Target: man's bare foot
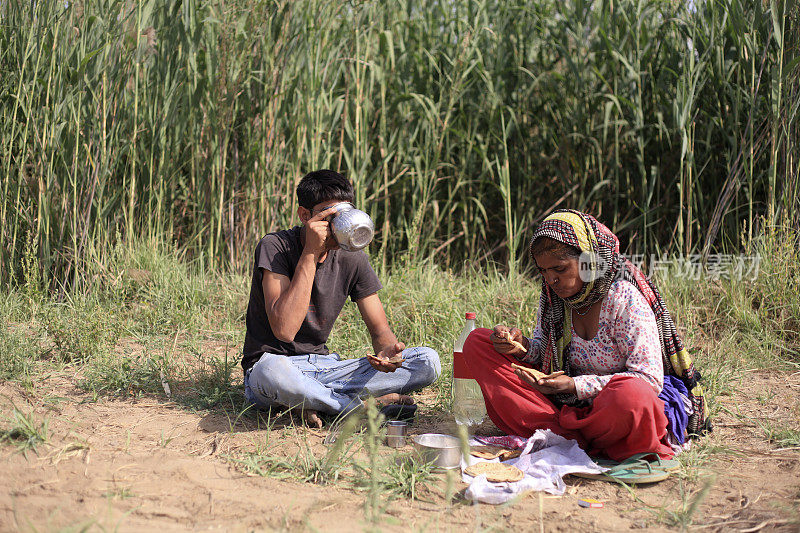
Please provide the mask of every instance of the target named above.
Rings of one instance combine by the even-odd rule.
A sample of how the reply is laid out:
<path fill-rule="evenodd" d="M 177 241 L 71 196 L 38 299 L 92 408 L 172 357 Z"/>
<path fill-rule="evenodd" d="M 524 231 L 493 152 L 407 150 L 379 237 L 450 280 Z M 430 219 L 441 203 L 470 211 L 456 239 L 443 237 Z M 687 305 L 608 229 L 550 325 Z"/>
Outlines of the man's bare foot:
<path fill-rule="evenodd" d="M 414 405 L 414 401 L 412 397 L 407 395 L 403 395 L 398 393 L 390 393 L 385 395 L 375 398 L 379 405 L 379 406 L 383 406 L 391 404 L 410 405 Z"/>
<path fill-rule="evenodd" d="M 313 410 L 305 409 L 299 409 L 294 411 L 295 413 L 300 415 L 303 423 L 309 427 L 319 429 L 323 428 L 323 423 L 317 412 Z"/>

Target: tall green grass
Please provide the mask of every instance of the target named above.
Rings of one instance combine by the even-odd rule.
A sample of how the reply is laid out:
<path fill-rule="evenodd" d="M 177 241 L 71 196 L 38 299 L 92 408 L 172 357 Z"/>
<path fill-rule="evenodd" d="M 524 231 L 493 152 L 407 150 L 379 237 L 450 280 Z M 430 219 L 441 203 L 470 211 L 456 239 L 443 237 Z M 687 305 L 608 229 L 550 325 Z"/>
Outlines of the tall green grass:
<path fill-rule="evenodd" d="M 491 259 L 515 269 L 526 265 L 524 232 L 554 205 L 590 210 L 619 232 L 628 251 L 711 251 L 760 234 L 759 216 L 797 227 L 800 82 L 797 0 L 723 0 L 513 1 L 481 0 L 404 1 L 264 0 L 80 0 L 76 2 L 8 0 L 0 6 L 0 262 L 0 284 L 24 281 L 23 256 L 33 249 L 46 287 L 86 287 L 94 281 L 89 273 L 118 245 L 140 238 L 165 238 L 202 266 L 247 270 L 254 241 L 266 232 L 294 223 L 294 187 L 303 173 L 322 166 L 342 170 L 355 184 L 357 203 L 372 214 L 381 230 L 372 250 L 383 266 L 433 256 L 447 267 Z"/>

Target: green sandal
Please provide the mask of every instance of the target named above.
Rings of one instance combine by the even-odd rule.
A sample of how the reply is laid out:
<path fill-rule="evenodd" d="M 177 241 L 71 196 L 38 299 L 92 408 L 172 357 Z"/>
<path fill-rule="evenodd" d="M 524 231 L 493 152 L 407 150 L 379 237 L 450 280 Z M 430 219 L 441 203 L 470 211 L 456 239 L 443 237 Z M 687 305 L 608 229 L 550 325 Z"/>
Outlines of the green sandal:
<path fill-rule="evenodd" d="M 607 468 L 613 468 L 618 466 L 629 467 L 633 467 L 649 465 L 657 469 L 668 472 L 677 472 L 681 467 L 679 461 L 672 459 L 662 459 L 657 453 L 644 453 L 636 454 L 628 458 L 621 462 L 617 462 L 609 459 L 594 459 L 595 463 L 599 466 Z M 647 460 L 648 457 L 655 457 L 651 462 Z"/>
<path fill-rule="evenodd" d="M 621 483 L 631 485 L 653 483 L 662 481 L 666 479 L 670 476 L 669 472 L 654 467 L 648 463 L 643 464 L 629 465 L 617 464 L 605 472 L 600 474 L 578 473 L 572 473 L 572 475 L 583 478 Z"/>

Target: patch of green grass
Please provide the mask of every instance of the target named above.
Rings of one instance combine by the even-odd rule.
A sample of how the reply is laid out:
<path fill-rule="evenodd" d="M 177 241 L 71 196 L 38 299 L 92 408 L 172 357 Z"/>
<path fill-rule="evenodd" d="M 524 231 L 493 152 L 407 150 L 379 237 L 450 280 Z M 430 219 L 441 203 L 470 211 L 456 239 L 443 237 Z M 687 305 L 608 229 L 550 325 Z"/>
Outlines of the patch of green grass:
<path fill-rule="evenodd" d="M 318 484 L 327 484 L 334 483 L 338 481 L 342 472 L 347 468 L 347 461 L 333 461 L 329 460 L 328 454 L 320 457 L 307 445 L 299 450 L 298 454 L 293 457 L 290 462 L 294 474 L 300 481 Z"/>
<path fill-rule="evenodd" d="M 681 480 L 678 490 L 680 497 L 678 506 L 674 508 L 663 508 L 661 511 L 663 517 L 661 521 L 673 527 L 677 527 L 682 531 L 686 531 L 693 523 L 700 506 L 707 496 L 716 481 L 716 477 L 713 475 L 704 479 L 701 488 L 694 490 L 690 490 Z"/>
<path fill-rule="evenodd" d="M 708 465 L 711 460 L 721 455 L 729 457 L 733 460 L 743 455 L 743 453 L 732 448 L 729 443 L 716 436 L 717 435 L 713 433 L 703 438 L 693 441 L 691 448 L 676 456 L 681 465 L 681 469 L 679 475 L 686 483 L 692 485 L 697 483 L 703 478 L 711 474 Z"/>
<path fill-rule="evenodd" d="M 790 427 L 783 425 L 775 424 L 768 421 L 760 424 L 768 441 L 780 447 L 800 447 L 800 428 L 796 427 Z"/>
<path fill-rule="evenodd" d="M 338 434 L 336 440 L 326 453 L 320 455 L 314 452 L 303 437 L 302 432 L 293 427 L 298 451 L 292 456 L 276 456 L 271 454 L 270 438 L 275 419 L 268 419 L 263 440 L 255 443 L 253 450 L 228 459 L 248 471 L 264 477 L 272 477 L 280 479 L 289 479 L 318 484 L 337 483 L 345 471 L 349 470 L 358 439 L 354 436 L 362 418 L 356 413 L 338 423 Z"/>
<path fill-rule="evenodd" d="M 159 441 L 159 446 L 162 448 L 166 448 L 169 444 L 174 438 L 171 432 L 168 437 L 162 429 Z"/>
<path fill-rule="evenodd" d="M 410 455 L 391 457 L 383 471 L 383 488 L 398 496 L 414 500 L 419 499 L 420 491 L 427 488 L 435 479 L 433 464 L 419 459 L 414 453 Z"/>
<path fill-rule="evenodd" d="M 277 456 L 271 454 L 268 447 L 256 445 L 254 449 L 238 456 L 229 458 L 232 462 L 239 465 L 247 471 L 265 477 L 280 479 L 292 479 L 298 481 L 319 484 L 326 484 L 338 482 L 341 472 L 346 468 L 346 463 L 333 463 L 326 460 L 327 456 L 318 456 L 308 447 L 302 447 L 294 456 Z"/>
<path fill-rule="evenodd" d="M 774 391 L 771 388 L 765 391 L 757 393 L 756 400 L 762 405 L 768 405 L 772 403 L 776 395 Z"/>
<path fill-rule="evenodd" d="M 48 426 L 50 421 L 46 418 L 41 422 L 37 422 L 33 412 L 25 413 L 14 406 L 12 415 L 8 421 L 10 428 L 5 430 L 0 431 L 0 442 L 7 442 L 17 447 L 20 452 L 25 453 L 30 450 L 35 451 L 38 446 L 47 442 L 49 438 Z"/>
<path fill-rule="evenodd" d="M 186 390 L 182 392 L 179 390 L 175 397 L 176 401 L 195 408 L 206 409 L 216 406 L 229 398 L 237 404 L 242 403 L 244 396 L 240 386 L 234 386 L 232 379 L 232 374 L 237 371 L 241 373 L 238 357 L 230 357 L 226 348 L 224 356 L 205 355 L 197 351 L 191 362 L 173 369 L 173 376 L 182 381 Z"/>
<path fill-rule="evenodd" d="M 58 360 L 69 363 L 76 362 L 84 362 L 109 354 L 113 349 L 119 336 L 119 329 L 116 323 L 117 316 L 111 309 L 92 303 L 80 302 L 72 305 L 54 304 L 43 306 L 40 320 L 47 339 L 52 346 L 46 351 Z"/>
<path fill-rule="evenodd" d="M 122 487 L 111 491 L 107 492 L 103 495 L 109 499 L 119 500 L 123 500 L 135 497 L 131 487 Z"/>
<path fill-rule="evenodd" d="M 200 265 L 187 261 L 176 247 L 157 239 L 143 239 L 125 245 L 119 244 L 109 250 L 98 250 L 96 254 L 103 256 L 104 262 L 95 274 L 99 282 L 94 290 L 100 299 L 119 308 L 119 313 L 125 315 L 126 326 L 130 333 L 142 336 L 170 336 L 176 331 L 194 332 L 204 328 L 216 329 L 220 325 L 230 329 L 229 317 L 232 313 L 224 307 L 233 300 L 229 296 L 233 289 L 239 289 L 242 282 L 211 278 Z M 239 307 L 246 305 L 247 300 L 236 299 Z"/>
<path fill-rule="evenodd" d="M 129 395 L 136 396 L 146 393 L 156 393 L 162 390 L 161 377 L 162 366 L 158 359 L 147 354 L 136 355 L 120 354 L 107 354 L 101 358 L 95 359 L 92 364 L 86 366 L 83 379 L 78 382 L 78 388 L 101 395 Z"/>
<path fill-rule="evenodd" d="M 36 342 L 29 337 L 22 329 L 6 326 L 0 329 L 0 380 L 9 380 L 24 379 L 30 375 L 33 363 L 38 359 L 40 354 Z"/>
<path fill-rule="evenodd" d="M 243 403 L 243 392 L 233 384 L 232 375 L 238 368 L 238 358 L 232 358 L 226 353 L 223 357 L 203 354 L 200 350 L 182 357 L 180 361 L 176 360 L 174 351 L 165 346 L 154 353 L 149 346 L 144 346 L 141 352 L 105 354 L 83 364 L 83 378 L 77 383 L 80 388 L 96 395 L 125 396 L 156 395 L 193 409 L 209 409 L 229 399 L 234 404 Z"/>
<path fill-rule="evenodd" d="M 264 477 L 268 477 L 278 479 L 287 479 L 292 478 L 293 469 L 291 463 L 283 458 L 279 458 L 269 454 L 266 449 L 256 445 L 255 449 L 241 454 L 235 457 L 227 457 L 232 462 L 238 465 L 248 472 Z"/>

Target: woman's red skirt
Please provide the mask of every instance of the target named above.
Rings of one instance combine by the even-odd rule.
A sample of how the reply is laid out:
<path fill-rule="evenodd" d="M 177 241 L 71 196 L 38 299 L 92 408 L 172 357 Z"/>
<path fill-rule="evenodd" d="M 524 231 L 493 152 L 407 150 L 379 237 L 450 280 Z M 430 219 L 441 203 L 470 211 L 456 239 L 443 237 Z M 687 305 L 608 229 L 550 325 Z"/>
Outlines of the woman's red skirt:
<path fill-rule="evenodd" d="M 511 363 L 520 363 L 515 358 L 498 353 L 489 339 L 492 330 L 481 328 L 473 331 L 466 341 L 463 352 L 466 364 L 482 390 L 488 414 L 497 427 L 508 434 L 528 437 L 537 429 L 548 429 L 566 438 L 575 439 L 586 452 L 594 456 L 605 456 L 618 462 L 638 453 L 657 453 L 663 458 L 671 458 L 674 453 L 667 443 L 667 419 L 664 413 L 664 405 L 650 385 L 643 380 L 632 376 L 620 376 L 611 380 L 588 407 L 556 406 L 547 396 L 532 388 L 514 373 Z"/>

